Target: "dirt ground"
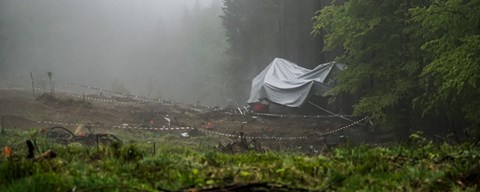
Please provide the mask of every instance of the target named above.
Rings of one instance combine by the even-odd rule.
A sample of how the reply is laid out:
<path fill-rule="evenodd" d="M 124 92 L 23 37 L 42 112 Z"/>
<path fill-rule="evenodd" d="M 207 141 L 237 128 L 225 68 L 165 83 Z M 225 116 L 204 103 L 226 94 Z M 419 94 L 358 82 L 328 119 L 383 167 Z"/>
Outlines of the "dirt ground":
<path fill-rule="evenodd" d="M 177 134 L 188 131 L 190 137 L 202 137 L 208 135 L 216 135 L 224 138 L 215 142 L 224 150 L 237 150 L 232 146 L 236 144 L 243 145 L 247 148 L 251 147 L 257 150 L 282 150 L 289 149 L 306 152 L 311 152 L 322 150 L 326 146 L 342 144 L 346 135 L 354 135 L 363 130 L 362 126 L 358 126 L 326 136 L 319 136 L 323 133 L 340 128 L 351 123 L 339 118 L 285 118 L 235 114 L 230 110 L 218 108 L 212 108 L 198 107 L 186 104 L 175 104 L 159 101 L 155 102 L 151 101 L 139 103 L 124 103 L 108 102 L 106 97 L 104 101 L 90 100 L 58 94 L 53 95 L 41 94 L 34 96 L 30 93 L 19 91 L 0 91 L 0 115 L 3 119 L 4 128 L 26 130 L 33 128 L 45 128 L 54 126 L 53 123 L 70 123 L 60 125 L 74 132 L 77 127 L 87 125 L 96 125 L 92 128 L 92 132 L 115 134 L 119 131 L 134 128 L 136 128 L 127 132 L 134 134 L 144 131 L 148 131 L 160 135 L 166 132 Z M 176 128 L 178 127 L 193 127 L 197 130 L 164 131 L 163 128 Z M 154 130 L 138 130 L 138 128 L 162 128 Z M 245 136 L 245 139 L 238 139 L 239 135 Z M 358 138 L 350 140 L 357 142 Z M 128 139 L 137 138 L 133 136 Z"/>

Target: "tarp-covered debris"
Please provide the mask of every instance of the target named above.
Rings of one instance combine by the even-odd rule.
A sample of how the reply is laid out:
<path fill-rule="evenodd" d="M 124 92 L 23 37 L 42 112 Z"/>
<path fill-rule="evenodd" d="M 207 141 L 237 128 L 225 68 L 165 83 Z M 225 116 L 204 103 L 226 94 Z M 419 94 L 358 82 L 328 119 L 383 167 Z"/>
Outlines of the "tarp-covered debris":
<path fill-rule="evenodd" d="M 311 70 L 301 67 L 294 63 L 285 59 L 275 58 L 264 70 L 253 79 L 250 96 L 247 103 L 255 103 L 259 102 L 263 99 L 267 99 L 268 101 L 291 107 L 298 107 L 302 105 L 312 90 L 317 95 L 325 96 L 323 95 L 334 86 L 334 78 L 338 72 L 345 69 L 346 65 L 333 62 L 322 64 Z"/>

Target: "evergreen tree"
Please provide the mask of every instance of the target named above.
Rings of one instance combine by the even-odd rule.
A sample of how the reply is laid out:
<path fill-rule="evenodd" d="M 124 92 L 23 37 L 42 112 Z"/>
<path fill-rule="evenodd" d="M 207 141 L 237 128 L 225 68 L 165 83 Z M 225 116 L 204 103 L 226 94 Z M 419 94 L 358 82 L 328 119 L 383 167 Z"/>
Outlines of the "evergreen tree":
<path fill-rule="evenodd" d="M 323 62 L 330 60 L 332 58 L 325 58 L 323 54 L 319 54 L 322 47 L 322 43 L 321 38 L 314 37 L 310 34 L 313 23 L 311 19 L 317 9 L 321 7 L 323 1 L 313 0 L 292 1 L 290 0 L 224 0 L 223 15 L 223 24 L 225 27 L 227 40 L 229 47 L 226 52 L 229 58 L 227 70 L 232 75 L 229 81 L 229 83 L 234 90 L 234 95 L 239 96 L 235 99 L 244 103 L 249 92 L 251 81 L 270 61 L 277 57 L 288 59 L 305 67 L 312 68 Z"/>

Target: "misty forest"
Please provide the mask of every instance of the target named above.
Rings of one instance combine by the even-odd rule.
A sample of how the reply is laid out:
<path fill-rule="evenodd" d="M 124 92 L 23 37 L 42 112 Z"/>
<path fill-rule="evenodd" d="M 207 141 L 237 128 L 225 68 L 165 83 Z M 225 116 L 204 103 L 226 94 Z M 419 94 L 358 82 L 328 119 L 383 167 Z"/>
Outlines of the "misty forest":
<path fill-rule="evenodd" d="M 478 191 L 480 187 L 480 38 L 480 0 L 166 0 L 0 0 L 0 191 L 380 191 Z"/>

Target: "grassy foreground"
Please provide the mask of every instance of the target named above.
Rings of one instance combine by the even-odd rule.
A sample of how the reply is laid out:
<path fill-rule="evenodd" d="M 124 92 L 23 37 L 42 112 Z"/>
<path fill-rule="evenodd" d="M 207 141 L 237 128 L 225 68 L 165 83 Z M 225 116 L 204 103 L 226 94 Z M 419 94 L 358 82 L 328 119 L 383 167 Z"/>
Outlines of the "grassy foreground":
<path fill-rule="evenodd" d="M 226 154 L 203 148 L 188 147 L 174 144 L 161 145 L 153 156 L 150 143 L 139 143 L 93 147 L 86 147 L 75 144 L 50 146 L 58 155 L 55 159 L 34 161 L 25 159 L 25 155 L 16 154 L 10 157 L 0 157 L 0 191 L 174 191 L 212 186 L 227 186 L 257 183 L 265 183 L 286 187 L 274 189 L 277 190 L 293 191 L 302 189 L 319 191 L 355 191 L 359 190 L 378 191 L 480 191 L 480 149 L 472 143 L 455 146 L 445 144 L 437 146 L 427 142 L 418 142 L 414 145 L 391 147 L 343 147 L 330 150 L 321 155 L 309 156 L 300 154 L 271 152 L 267 153 Z"/>

